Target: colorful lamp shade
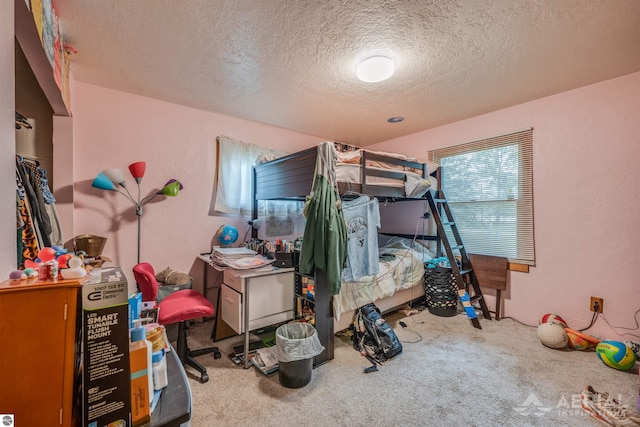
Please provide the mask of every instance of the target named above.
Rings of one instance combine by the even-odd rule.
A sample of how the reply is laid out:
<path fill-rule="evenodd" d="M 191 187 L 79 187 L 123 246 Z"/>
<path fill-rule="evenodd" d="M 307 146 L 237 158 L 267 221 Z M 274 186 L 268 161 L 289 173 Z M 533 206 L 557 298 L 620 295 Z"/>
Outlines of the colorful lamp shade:
<path fill-rule="evenodd" d="M 180 182 L 175 179 L 171 179 L 164 185 L 168 185 L 174 182 L 178 182 L 179 184 L 179 190 L 183 190 L 184 188 L 181 182 Z"/>
<path fill-rule="evenodd" d="M 136 207 L 137 223 L 137 262 L 140 262 L 141 218 L 143 214 L 143 207 L 157 196 L 161 195 L 175 197 L 183 187 L 181 183 L 175 179 L 170 179 L 160 190 L 156 191 L 141 199 L 140 196 L 140 185 L 146 169 L 146 162 L 140 161 L 130 164 L 128 168 L 137 183 L 138 190 L 137 199 L 132 196 L 126 186 L 124 174 L 121 169 L 106 169 L 98 174 L 92 183 L 92 186 L 102 190 L 115 191 L 126 197 Z M 123 187 L 124 191 L 119 190 L 117 185 Z"/>
<path fill-rule="evenodd" d="M 144 175 L 146 168 L 146 162 L 142 161 L 141 161 L 130 164 L 128 167 L 131 174 L 136 180 L 137 183 L 141 183 L 140 182 Z"/>
<path fill-rule="evenodd" d="M 121 169 L 115 168 L 111 168 L 113 169 L 107 169 L 102 171 L 103 174 L 109 178 L 112 182 L 121 186 L 122 187 L 126 187 L 125 177 Z"/>
<path fill-rule="evenodd" d="M 113 182 L 103 173 L 101 171 L 96 177 L 92 183 L 92 187 L 104 190 L 113 191 L 117 191 L 117 189 Z"/>
<path fill-rule="evenodd" d="M 161 189 L 160 193 L 166 196 L 169 196 L 174 197 L 178 195 L 179 191 L 183 188 L 181 184 L 176 180 L 171 180 Z"/>

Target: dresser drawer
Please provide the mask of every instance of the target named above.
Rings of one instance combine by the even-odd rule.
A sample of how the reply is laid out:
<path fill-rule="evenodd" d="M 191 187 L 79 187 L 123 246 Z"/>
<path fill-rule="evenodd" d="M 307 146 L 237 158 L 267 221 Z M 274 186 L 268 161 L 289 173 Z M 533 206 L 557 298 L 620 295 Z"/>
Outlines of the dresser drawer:
<path fill-rule="evenodd" d="M 237 333 L 239 334 L 243 332 L 242 324 L 243 320 L 242 313 L 242 295 L 226 285 L 222 283 L 220 291 L 220 315 L 223 321 Z"/>

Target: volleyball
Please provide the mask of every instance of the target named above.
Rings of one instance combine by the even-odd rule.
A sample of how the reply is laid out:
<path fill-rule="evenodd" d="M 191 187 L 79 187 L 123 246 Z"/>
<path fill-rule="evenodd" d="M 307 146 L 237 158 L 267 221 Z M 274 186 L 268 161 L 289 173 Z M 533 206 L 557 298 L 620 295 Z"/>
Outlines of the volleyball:
<path fill-rule="evenodd" d="M 539 324 L 548 323 L 554 323 L 558 324 L 564 328 L 568 328 L 567 322 L 561 317 L 558 315 L 549 313 L 542 316 L 539 322 Z"/>
<path fill-rule="evenodd" d="M 537 331 L 537 335 L 540 340 L 542 344 L 550 348 L 559 349 L 566 347 L 568 340 L 567 334 L 562 326 L 556 323 L 543 323 L 538 326 Z"/>
<path fill-rule="evenodd" d="M 600 360 L 608 366 L 620 370 L 629 370 L 635 365 L 636 357 L 633 351 L 622 342 L 609 340 L 606 340 L 599 343 L 596 347 L 596 353 Z"/>

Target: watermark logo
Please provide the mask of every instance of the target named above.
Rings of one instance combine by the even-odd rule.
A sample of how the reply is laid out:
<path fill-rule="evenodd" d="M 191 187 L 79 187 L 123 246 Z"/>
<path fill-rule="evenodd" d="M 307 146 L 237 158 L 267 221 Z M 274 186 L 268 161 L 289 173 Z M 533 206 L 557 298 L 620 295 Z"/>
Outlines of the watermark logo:
<path fill-rule="evenodd" d="M 13 427 L 14 425 L 14 414 L 0 414 L 0 420 L 2 424 L 3 427 Z"/>
<path fill-rule="evenodd" d="M 554 415 L 573 417 L 589 416 L 589 412 L 598 411 L 604 413 L 626 410 L 627 405 L 621 404 L 621 395 L 617 399 L 607 395 L 594 394 L 591 406 L 594 406 L 588 410 L 584 408 L 581 401 L 581 394 L 562 395 L 555 404 L 547 405 L 543 404 L 536 394 L 532 392 L 528 396 L 523 403 L 518 406 L 513 408 L 515 412 L 523 416 L 530 416 L 541 417 L 554 411 Z"/>
<path fill-rule="evenodd" d="M 552 410 L 552 407 L 547 407 L 542 404 L 538 398 L 534 393 L 530 393 L 529 395 L 521 405 L 513 408 L 518 413 L 525 416 L 530 415 L 541 416 L 546 414 Z"/>

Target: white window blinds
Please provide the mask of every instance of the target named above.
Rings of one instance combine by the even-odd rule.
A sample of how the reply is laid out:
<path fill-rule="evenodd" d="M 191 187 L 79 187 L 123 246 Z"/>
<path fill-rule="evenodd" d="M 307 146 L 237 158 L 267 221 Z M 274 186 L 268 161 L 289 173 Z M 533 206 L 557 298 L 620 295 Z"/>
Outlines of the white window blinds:
<path fill-rule="evenodd" d="M 467 252 L 506 257 L 512 262 L 535 265 L 534 225 L 533 218 L 533 199 L 532 128 L 504 135 L 431 151 L 429 153 L 430 159 L 441 166 L 442 189 L 447 199 Z"/>

